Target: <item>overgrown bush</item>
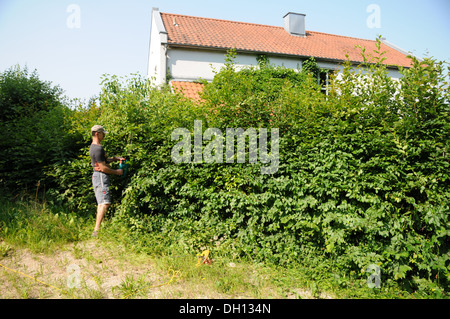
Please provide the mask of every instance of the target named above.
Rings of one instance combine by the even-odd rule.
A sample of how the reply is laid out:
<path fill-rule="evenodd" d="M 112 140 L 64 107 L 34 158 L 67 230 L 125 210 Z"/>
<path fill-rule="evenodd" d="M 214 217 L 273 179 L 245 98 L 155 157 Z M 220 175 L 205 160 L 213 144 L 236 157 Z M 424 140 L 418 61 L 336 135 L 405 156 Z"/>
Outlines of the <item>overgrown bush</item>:
<path fill-rule="evenodd" d="M 95 123 L 104 125 L 110 133 L 104 142 L 108 155 L 129 155 L 132 165 L 128 178 L 113 177 L 115 222 L 131 229 L 137 241 L 142 240 L 159 252 L 166 250 L 197 251 L 203 246 L 256 260 L 288 265 L 309 262 L 321 258 L 331 266 L 337 279 L 349 276 L 363 280 L 367 278 L 366 268 L 373 263 L 382 270 L 382 285 L 398 284 L 410 291 L 418 291 L 428 296 L 442 296 L 449 291 L 450 276 L 449 227 L 450 196 L 449 185 L 449 155 L 450 147 L 449 90 L 443 63 L 428 59 L 421 61 L 411 57 L 412 68 L 400 70 L 404 77 L 399 81 L 391 80 L 383 63 L 383 52 L 373 58 L 356 70 L 345 62 L 339 76 L 333 81 L 330 94 L 324 96 L 311 74 L 269 66 L 235 71 L 231 53 L 226 65 L 206 87 L 201 104 L 196 104 L 163 88 L 153 88 L 147 80 L 135 75 L 122 81 L 114 76 L 105 78 L 99 106 L 95 106 L 91 120 L 79 126 L 86 133 L 85 146 L 79 157 L 63 165 L 55 165 L 49 173 L 61 184 L 54 197 L 76 209 L 95 210 L 90 182 L 91 169 L 87 152 L 90 126 Z M 170 140 L 174 128 L 186 128 L 193 134 L 194 120 L 203 120 L 203 128 L 280 128 L 279 170 L 273 175 L 260 174 L 261 163 L 173 163 L 170 151 L 177 141 Z"/>
<path fill-rule="evenodd" d="M 232 49 L 227 56 L 225 67 L 217 73 L 210 84 L 205 82 L 206 86 L 202 95 L 204 100 L 204 110 L 209 127 L 226 128 L 250 127 L 257 128 L 261 127 L 265 128 L 274 127 L 283 130 L 300 126 L 308 122 L 314 123 L 315 116 L 328 112 L 329 105 L 326 101 L 325 97 L 320 91 L 314 72 L 301 71 L 282 67 L 275 67 L 271 65 L 265 65 L 261 68 L 257 67 L 247 67 L 236 73 L 234 59 L 236 54 Z"/>
<path fill-rule="evenodd" d="M 53 86 L 50 82 L 40 80 L 36 71 L 29 73 L 28 69 L 14 66 L 0 74 L 0 130 L 2 137 L 0 144 L 1 153 L 0 160 L 0 186 L 3 191 L 12 192 L 36 189 L 37 182 L 45 179 L 44 168 L 48 165 L 63 162 L 67 159 L 73 157 L 76 151 L 73 144 L 73 139 L 69 133 L 70 123 L 68 119 L 69 109 L 65 104 L 61 89 L 57 86 Z"/>
<path fill-rule="evenodd" d="M 136 74 L 125 78 L 119 78 L 113 75 L 105 75 L 102 81 L 103 87 L 98 100 L 84 107 L 80 106 L 78 113 L 72 117 L 72 134 L 78 136 L 81 149 L 77 158 L 67 161 L 64 165 L 58 164 L 54 165 L 47 171 L 47 175 L 54 181 L 59 183 L 59 187 L 49 190 L 49 200 L 57 204 L 65 203 L 74 209 L 86 212 L 93 209 L 95 202 L 91 181 L 92 169 L 89 157 L 89 146 L 92 141 L 90 129 L 93 125 L 98 124 L 104 125 L 109 133 L 102 143 L 108 156 L 123 156 L 127 158 L 131 167 L 129 173 L 126 177 L 112 176 L 112 196 L 116 200 L 113 206 L 119 204 L 122 199 L 122 194 L 125 190 L 125 186 L 135 182 L 143 183 L 139 176 L 156 174 L 158 169 L 171 163 L 170 152 L 170 131 L 179 126 L 192 125 L 196 110 L 190 101 L 173 94 L 168 90 L 151 87 L 150 81 Z"/>

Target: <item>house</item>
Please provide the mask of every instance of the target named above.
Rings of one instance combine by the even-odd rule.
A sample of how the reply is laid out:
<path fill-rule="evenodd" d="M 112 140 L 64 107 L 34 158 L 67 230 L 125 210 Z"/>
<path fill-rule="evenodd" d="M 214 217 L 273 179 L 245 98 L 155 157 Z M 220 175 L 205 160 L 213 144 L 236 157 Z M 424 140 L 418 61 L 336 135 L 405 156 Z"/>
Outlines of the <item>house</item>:
<path fill-rule="evenodd" d="M 371 52 L 376 49 L 376 41 L 306 30 L 306 15 L 289 12 L 283 18 L 284 26 L 273 26 L 250 23 L 198 17 L 160 12 L 158 8 L 153 8 L 152 17 L 148 67 L 148 77 L 153 79 L 156 86 L 168 82 L 174 91 L 180 91 L 193 98 L 198 98 L 198 92 L 202 90 L 202 85 L 195 82 L 200 79 L 210 81 L 214 78 L 214 70 L 219 71 L 224 64 L 226 51 L 233 48 L 237 51 L 236 67 L 255 66 L 261 58 L 269 60 L 270 64 L 295 69 L 301 69 L 303 61 L 313 56 L 319 67 L 332 72 L 336 71 L 348 55 L 350 61 L 356 65 L 362 63 L 363 59 L 357 46 L 365 47 L 367 52 Z M 411 60 L 407 58 L 408 53 L 382 39 L 381 50 L 386 51 L 384 64 L 388 66 L 389 75 L 393 78 L 400 78 L 399 66 L 410 67 Z M 321 79 L 326 83 L 327 79 Z M 324 77 L 329 73 L 325 72 Z"/>

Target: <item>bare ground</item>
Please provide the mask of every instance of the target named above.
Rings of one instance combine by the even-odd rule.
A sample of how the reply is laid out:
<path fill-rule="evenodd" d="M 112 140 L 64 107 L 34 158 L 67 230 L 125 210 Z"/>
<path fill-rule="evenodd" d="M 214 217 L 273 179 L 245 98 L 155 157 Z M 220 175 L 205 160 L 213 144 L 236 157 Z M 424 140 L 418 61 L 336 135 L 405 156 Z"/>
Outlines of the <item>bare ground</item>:
<path fill-rule="evenodd" d="M 111 247 L 96 238 L 76 244 L 70 244 L 51 254 L 37 254 L 25 249 L 12 248 L 0 257 L 0 299 L 116 299 L 131 298 L 169 299 L 184 298 L 191 299 L 244 298 L 255 298 L 255 295 L 248 292 L 228 294 L 218 291 L 211 282 L 200 277 L 183 278 L 183 274 L 171 269 L 163 269 L 156 264 L 154 257 L 130 253 L 120 246 Z M 308 289 L 294 287 L 288 291 L 281 292 L 278 288 L 270 285 L 260 286 L 257 297 L 266 298 L 300 298 L 309 299 L 313 296 Z M 254 271 L 249 273 L 248 282 L 262 280 L 261 276 L 255 275 Z M 321 298 L 331 298 L 322 293 Z"/>

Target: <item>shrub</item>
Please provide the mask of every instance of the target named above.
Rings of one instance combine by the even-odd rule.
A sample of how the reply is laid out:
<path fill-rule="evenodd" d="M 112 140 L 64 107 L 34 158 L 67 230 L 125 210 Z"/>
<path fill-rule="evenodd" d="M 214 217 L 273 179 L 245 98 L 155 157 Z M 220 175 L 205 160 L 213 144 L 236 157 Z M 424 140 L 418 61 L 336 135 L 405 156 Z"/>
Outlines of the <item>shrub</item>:
<path fill-rule="evenodd" d="M 68 118 L 69 110 L 63 103 L 62 90 L 57 86 L 52 86 L 51 83 L 40 80 L 36 71 L 30 74 L 27 68 L 11 67 L 0 75 L 0 130 L 3 135 L 0 144 L 2 155 L 0 159 L 0 187 L 4 190 L 12 192 L 25 189 L 34 190 L 37 182 L 44 179 L 44 168 L 48 165 L 61 162 L 74 155 L 71 135 L 67 133 L 69 126 Z"/>
<path fill-rule="evenodd" d="M 259 70 L 253 68 L 236 71 L 233 65 L 233 54 L 229 55 L 227 64 L 205 88 L 202 105 L 195 104 L 162 88 L 151 88 L 148 81 L 136 76 L 122 82 L 114 76 L 104 79 L 96 123 L 105 125 L 110 132 L 104 144 L 109 155 L 128 153 L 132 161 L 131 174 L 125 179 L 117 177 L 113 182 L 116 213 L 115 222 L 125 225 L 139 238 L 153 238 L 159 252 L 170 247 L 195 251 L 207 246 L 214 250 L 225 250 L 255 260 L 287 265 L 321 259 L 326 260 L 336 273 L 366 280 L 365 271 L 370 264 L 377 264 L 382 270 L 382 284 L 400 284 L 411 291 L 420 290 L 425 294 L 439 296 L 448 291 L 450 279 L 449 224 L 448 214 L 450 210 L 449 173 L 450 122 L 449 118 L 448 85 L 445 81 L 444 64 L 428 59 L 420 61 L 412 57 L 412 68 L 400 70 L 404 76 L 399 82 L 391 80 L 383 63 L 383 52 L 361 66 L 362 72 L 345 62 L 341 76 L 334 80 L 330 95 L 324 96 L 310 74 L 265 65 Z M 260 164 L 190 163 L 174 164 L 171 159 L 171 150 L 175 143 L 169 139 L 174 128 L 184 127 L 192 132 L 195 119 L 204 120 L 204 127 L 230 128 L 280 128 L 280 163 L 278 171 L 272 175 L 261 175 Z M 74 206 L 85 207 L 92 196 L 88 190 L 90 171 L 86 148 L 82 156 L 54 170 L 54 177 L 60 179 L 63 192 L 60 198 Z M 76 169 L 83 172 L 83 177 L 71 173 Z M 215 238 L 224 238 L 217 246 Z"/>

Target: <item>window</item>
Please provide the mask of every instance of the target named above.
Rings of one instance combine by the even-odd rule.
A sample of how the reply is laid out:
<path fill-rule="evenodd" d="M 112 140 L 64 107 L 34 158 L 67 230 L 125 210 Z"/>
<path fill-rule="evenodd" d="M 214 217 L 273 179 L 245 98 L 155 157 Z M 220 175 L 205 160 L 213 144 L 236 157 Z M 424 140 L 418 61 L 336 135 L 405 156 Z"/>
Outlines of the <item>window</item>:
<path fill-rule="evenodd" d="M 321 92 L 325 94 L 326 95 L 328 95 L 329 90 L 329 86 L 331 78 L 334 73 L 334 70 L 321 69 L 319 73 L 318 71 L 317 78 L 317 82 L 321 87 Z"/>

